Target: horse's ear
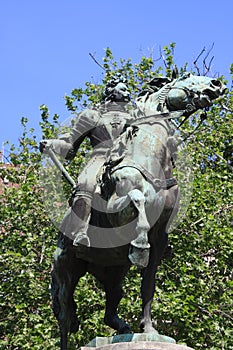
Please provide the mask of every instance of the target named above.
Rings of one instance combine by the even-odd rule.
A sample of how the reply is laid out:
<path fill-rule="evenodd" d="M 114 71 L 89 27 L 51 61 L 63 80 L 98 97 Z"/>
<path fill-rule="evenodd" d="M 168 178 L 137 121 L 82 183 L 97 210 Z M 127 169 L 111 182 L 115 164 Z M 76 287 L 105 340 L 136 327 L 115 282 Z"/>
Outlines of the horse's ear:
<path fill-rule="evenodd" d="M 177 66 L 175 65 L 172 72 L 172 78 L 173 80 L 178 78 L 179 76 L 179 74 Z"/>

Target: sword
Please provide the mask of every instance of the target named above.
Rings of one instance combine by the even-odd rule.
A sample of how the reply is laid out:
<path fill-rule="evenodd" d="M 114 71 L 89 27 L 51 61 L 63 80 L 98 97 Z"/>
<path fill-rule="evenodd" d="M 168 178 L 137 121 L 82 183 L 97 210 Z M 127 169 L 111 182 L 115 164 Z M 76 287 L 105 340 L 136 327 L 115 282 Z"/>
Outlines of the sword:
<path fill-rule="evenodd" d="M 44 153 L 48 154 L 55 165 L 62 174 L 64 177 L 73 188 L 74 190 L 77 186 L 77 185 L 73 178 L 72 178 L 63 165 L 59 160 L 52 149 L 50 148 L 46 148 L 44 152 Z"/>

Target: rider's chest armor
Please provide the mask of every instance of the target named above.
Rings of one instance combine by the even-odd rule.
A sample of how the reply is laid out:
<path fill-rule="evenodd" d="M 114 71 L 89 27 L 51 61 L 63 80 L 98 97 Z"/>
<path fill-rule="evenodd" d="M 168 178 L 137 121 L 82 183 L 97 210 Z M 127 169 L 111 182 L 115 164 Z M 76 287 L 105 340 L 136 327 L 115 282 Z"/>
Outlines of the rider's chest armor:
<path fill-rule="evenodd" d="M 101 115 L 97 125 L 93 131 L 92 132 L 92 141 L 94 141 L 95 145 L 96 145 L 101 142 L 108 141 L 112 141 L 118 137 L 124 130 L 125 127 L 127 123 L 132 117 L 129 113 L 121 111 L 108 111 L 106 112 Z M 111 146 L 110 143 L 109 146 Z"/>

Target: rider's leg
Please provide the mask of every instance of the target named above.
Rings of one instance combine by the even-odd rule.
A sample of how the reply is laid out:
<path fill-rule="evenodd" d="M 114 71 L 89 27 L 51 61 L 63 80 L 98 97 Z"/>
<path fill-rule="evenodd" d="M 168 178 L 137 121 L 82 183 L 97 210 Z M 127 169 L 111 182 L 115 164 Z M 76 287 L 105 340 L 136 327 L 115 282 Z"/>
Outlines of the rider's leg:
<path fill-rule="evenodd" d="M 72 210 L 74 214 L 73 216 L 76 218 L 76 224 L 72 232 L 72 236 L 74 237 L 73 245 L 77 245 L 82 244 L 89 246 L 90 246 L 90 242 L 88 237 L 87 234 L 88 226 L 90 221 L 91 211 L 92 198 L 93 198 L 92 194 L 89 192 L 82 192 L 84 191 L 77 193 L 76 197 L 72 206 Z"/>
<path fill-rule="evenodd" d="M 90 247 L 90 242 L 87 233 L 88 225 L 90 220 L 91 208 L 92 198 L 92 194 L 88 192 L 81 191 L 76 193 L 71 206 L 67 212 L 61 224 L 60 231 L 71 239 L 72 239 L 74 245 L 82 244 Z"/>
<path fill-rule="evenodd" d="M 73 244 L 76 245 L 83 244 L 90 247 L 90 242 L 87 233 L 88 227 L 90 220 L 92 203 L 93 195 L 96 190 L 97 182 L 96 177 L 101 167 L 105 161 L 105 157 L 102 155 L 94 155 L 89 161 L 80 174 L 78 178 L 78 187 L 79 189 L 74 195 L 71 206 L 68 211 L 63 220 L 60 230 L 70 238 L 73 240 Z"/>

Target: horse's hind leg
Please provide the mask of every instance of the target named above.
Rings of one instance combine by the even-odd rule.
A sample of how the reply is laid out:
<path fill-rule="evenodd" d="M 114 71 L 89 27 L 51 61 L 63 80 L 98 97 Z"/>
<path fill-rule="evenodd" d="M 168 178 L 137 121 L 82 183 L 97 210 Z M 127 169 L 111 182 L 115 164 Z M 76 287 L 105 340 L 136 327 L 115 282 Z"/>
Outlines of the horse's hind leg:
<path fill-rule="evenodd" d="M 53 305 L 53 310 L 59 324 L 60 334 L 60 350 L 67 350 L 68 333 L 73 333 L 77 332 L 79 326 L 79 322 L 76 313 L 76 304 L 74 300 L 73 295 L 76 285 L 78 281 L 86 272 L 85 263 L 80 261 L 76 259 L 70 251 L 60 251 L 55 258 L 53 271 L 52 272 L 52 279 L 51 290 Z"/>
<path fill-rule="evenodd" d="M 106 294 L 106 308 L 104 320 L 106 325 L 116 330 L 121 334 L 126 333 L 130 333 L 130 326 L 118 316 L 118 306 L 122 297 L 123 293 L 121 284 L 123 279 L 129 268 L 129 265 L 125 266 L 119 266 L 106 268 L 105 273 L 105 278 L 102 282 L 104 286 Z"/>
<path fill-rule="evenodd" d="M 159 265 L 165 249 L 167 245 L 167 241 L 168 235 L 164 230 L 158 233 L 152 232 L 154 239 L 153 243 L 151 245 L 150 254 L 150 258 L 148 266 L 144 269 L 142 271 L 141 293 L 142 299 L 142 318 L 140 324 L 141 330 L 145 333 L 150 333 L 157 332 L 154 327 L 151 316 L 151 305 L 154 297 L 155 287 L 155 276 L 157 269 Z"/>
<path fill-rule="evenodd" d="M 157 267 L 153 266 L 153 264 L 149 264 L 146 268 L 142 270 L 141 294 L 142 298 L 142 318 L 140 324 L 140 328 L 142 332 L 147 333 L 152 333 L 156 332 L 156 331 L 153 324 L 151 314 L 151 305 L 153 300 L 155 289 L 155 276 Z"/>

